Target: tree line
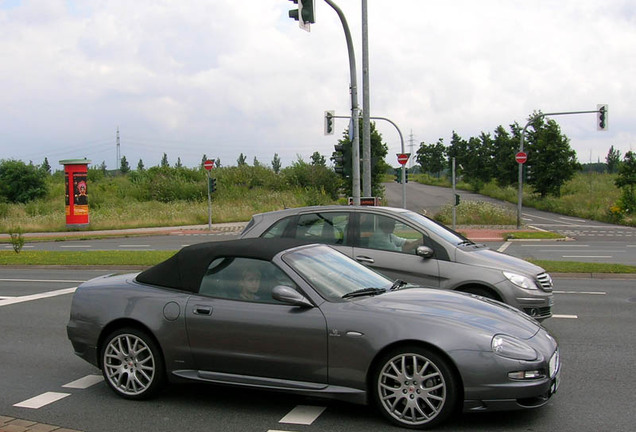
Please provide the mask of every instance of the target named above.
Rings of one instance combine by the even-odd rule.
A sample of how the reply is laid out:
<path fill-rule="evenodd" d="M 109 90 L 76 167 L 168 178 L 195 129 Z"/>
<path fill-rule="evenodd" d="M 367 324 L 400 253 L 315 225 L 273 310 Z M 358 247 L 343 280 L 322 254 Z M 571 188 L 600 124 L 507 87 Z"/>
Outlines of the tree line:
<path fill-rule="evenodd" d="M 449 172 L 454 157 L 457 174 L 477 192 L 485 184 L 494 180 L 501 188 L 518 184 L 518 166 L 514 156 L 518 152 L 522 128 L 517 122 L 507 128 L 499 125 L 492 134 L 483 132 L 478 136 L 465 139 L 454 131 L 448 147 L 441 138 L 434 144 L 421 143 L 415 157 L 421 171 L 438 176 Z M 289 167 L 283 169 L 279 155 L 275 154 L 270 164 L 264 164 L 254 158 L 250 167 L 246 155 L 240 153 L 235 166 L 223 167 L 219 158 L 215 159 L 214 175 L 218 177 L 219 186 L 234 184 L 268 188 L 295 187 L 312 188 L 335 199 L 340 195 L 348 196 L 352 194 L 351 169 L 337 174 L 332 167 L 327 167 L 326 160 L 319 152 L 313 152 L 308 164 L 300 158 Z M 529 158 L 524 165 L 524 184 L 529 185 L 541 198 L 550 195 L 559 196 L 561 188 L 581 167 L 568 137 L 563 134 L 555 121 L 533 113 L 532 120 L 526 133 L 524 149 Z M 133 171 L 125 156 L 121 157 L 119 170 L 107 170 L 105 162 L 98 166 L 88 167 L 89 180 L 93 181 L 108 176 L 121 175 L 128 176 L 139 192 L 139 198 L 144 200 L 203 199 L 206 174 L 202 165 L 209 158 L 204 154 L 198 167 L 192 168 L 183 167 L 180 158 L 171 166 L 165 152 L 159 165 L 147 169 L 141 158 Z M 26 202 L 45 196 L 47 192 L 46 178 L 51 175 L 51 168 L 46 157 L 40 166 L 13 160 L 0 160 L 0 202 Z M 629 212 L 636 210 L 634 191 L 636 184 L 636 169 L 633 152 L 627 152 L 622 161 L 619 151 L 612 146 L 606 158 L 605 171 L 618 175 L 615 183 L 622 191 L 621 208 Z M 372 194 L 377 197 L 383 194 L 383 175 L 392 170 L 385 160 L 388 148 L 372 121 L 371 137 Z M 351 164 L 351 143 L 346 129 L 338 143 Z M 338 153 L 333 152 L 330 158 L 333 162 Z"/>
<path fill-rule="evenodd" d="M 454 131 L 450 143 L 447 147 L 441 138 L 434 144 L 421 143 L 416 155 L 416 160 L 422 172 L 438 176 L 450 172 L 453 157 L 455 161 L 456 173 L 477 192 L 488 182 L 494 181 L 501 187 L 518 185 L 518 165 L 515 156 L 519 149 L 523 128 L 516 122 L 507 129 L 500 125 L 491 133 L 482 132 L 478 137 L 462 138 Z M 524 140 L 524 151 L 527 155 L 527 161 L 523 166 L 523 176 L 524 184 L 531 186 L 534 191 L 542 197 L 549 195 L 560 196 L 561 187 L 583 167 L 577 161 L 575 152 L 570 146 L 570 139 L 562 133 L 556 121 L 534 114 L 529 117 L 530 122 Z M 618 173 L 617 186 L 623 190 L 623 201 L 628 209 L 635 209 L 633 194 L 635 184 L 632 151 L 626 154 L 623 161 L 620 160 L 620 152 L 612 146 L 608 154 L 603 169 L 609 173 Z"/>

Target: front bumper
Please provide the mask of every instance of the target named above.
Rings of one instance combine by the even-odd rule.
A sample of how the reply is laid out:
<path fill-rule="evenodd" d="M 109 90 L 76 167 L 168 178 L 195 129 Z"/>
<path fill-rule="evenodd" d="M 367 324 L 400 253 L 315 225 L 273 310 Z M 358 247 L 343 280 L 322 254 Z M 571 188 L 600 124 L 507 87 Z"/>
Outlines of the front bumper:
<path fill-rule="evenodd" d="M 501 358 L 490 364 L 490 368 L 496 367 L 498 369 L 502 367 L 509 372 L 516 370 L 540 370 L 546 373 L 543 377 L 535 379 L 517 380 L 509 378 L 503 374 L 491 375 L 494 382 L 477 384 L 471 387 L 470 382 L 465 389 L 465 398 L 463 408 L 463 412 L 497 411 L 527 409 L 532 409 L 544 406 L 557 391 L 560 383 L 561 363 L 559 351 L 556 345 L 551 356 L 540 361 L 530 362 L 518 362 Z"/>
<path fill-rule="evenodd" d="M 524 312 L 528 315 L 540 321 L 544 320 L 552 316 L 552 308 L 554 304 L 554 298 L 552 292 L 547 292 L 542 289 L 535 289 L 531 290 L 522 288 L 515 285 L 506 279 L 497 285 L 497 289 L 504 298 L 504 302 Z"/>

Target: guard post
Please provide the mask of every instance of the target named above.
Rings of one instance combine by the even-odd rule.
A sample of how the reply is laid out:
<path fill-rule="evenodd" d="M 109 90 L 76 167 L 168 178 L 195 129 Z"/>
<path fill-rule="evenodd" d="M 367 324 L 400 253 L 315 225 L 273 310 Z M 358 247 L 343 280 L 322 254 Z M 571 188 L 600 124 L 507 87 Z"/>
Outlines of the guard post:
<path fill-rule="evenodd" d="M 78 229 L 87 227 L 89 223 L 89 215 L 87 185 L 87 174 L 88 165 L 92 161 L 85 159 L 76 159 L 60 160 L 59 163 L 64 165 L 65 175 L 65 200 L 66 222 L 67 228 Z"/>

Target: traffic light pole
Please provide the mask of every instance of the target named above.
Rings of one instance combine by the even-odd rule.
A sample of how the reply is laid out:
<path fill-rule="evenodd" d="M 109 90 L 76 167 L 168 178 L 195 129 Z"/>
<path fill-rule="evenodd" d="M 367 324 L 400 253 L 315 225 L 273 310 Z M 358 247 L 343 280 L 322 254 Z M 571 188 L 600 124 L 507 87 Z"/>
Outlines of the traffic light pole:
<path fill-rule="evenodd" d="M 362 190 L 363 196 L 368 197 L 372 195 L 371 157 L 370 134 L 370 106 L 369 83 L 369 56 L 368 33 L 368 11 L 367 0 L 362 0 L 362 89 L 362 113 L 363 119 L 362 123 L 363 127 L 362 134 Z"/>
<path fill-rule="evenodd" d="M 566 112 L 544 113 L 540 113 L 534 116 L 527 122 L 522 131 L 520 139 L 520 145 L 519 152 L 524 153 L 524 141 L 527 128 L 534 122 L 547 116 L 570 115 L 576 114 L 599 113 L 599 110 L 594 110 L 592 111 L 580 111 Z M 518 186 L 519 184 L 518 193 L 517 218 L 517 229 L 521 229 L 521 218 L 523 194 L 523 163 L 519 163 L 518 172 Z M 606 109 L 602 111 L 605 113 Z"/>
<path fill-rule="evenodd" d="M 208 182 L 208 230 L 211 231 L 212 214 L 211 195 L 211 184 L 210 178 L 211 180 L 211 175 L 210 171 L 207 171 Z"/>
<path fill-rule="evenodd" d="M 399 135 L 401 143 L 401 153 L 405 153 L 404 141 L 402 133 L 396 123 L 389 119 L 385 117 L 381 117 L 371 116 L 370 119 L 375 120 L 383 120 L 388 122 L 392 124 L 396 129 Z M 406 208 L 406 169 L 404 164 L 401 168 L 402 198 L 402 208 Z M 348 116 L 342 116 L 332 115 L 331 118 L 335 118 L 352 119 Z M 372 171 L 369 167 L 369 173 Z M 353 153 L 353 147 L 352 150 Z"/>
<path fill-rule="evenodd" d="M 335 10 L 341 21 L 345 35 L 348 49 L 350 70 L 351 110 L 351 115 L 353 130 L 351 142 L 352 142 L 352 192 L 354 205 L 360 205 L 360 158 L 359 135 L 359 113 L 356 65 L 352 39 L 348 24 L 344 15 L 340 8 L 331 0 L 324 1 Z"/>

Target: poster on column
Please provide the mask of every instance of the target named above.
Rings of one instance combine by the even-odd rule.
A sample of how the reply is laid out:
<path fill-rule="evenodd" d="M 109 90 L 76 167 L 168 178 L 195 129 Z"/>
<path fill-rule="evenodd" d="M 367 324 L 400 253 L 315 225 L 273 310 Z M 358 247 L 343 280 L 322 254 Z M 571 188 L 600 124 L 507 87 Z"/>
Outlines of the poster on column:
<path fill-rule="evenodd" d="M 87 183 L 87 172 L 75 172 L 73 175 L 74 201 L 74 215 L 88 215 L 88 206 Z"/>

